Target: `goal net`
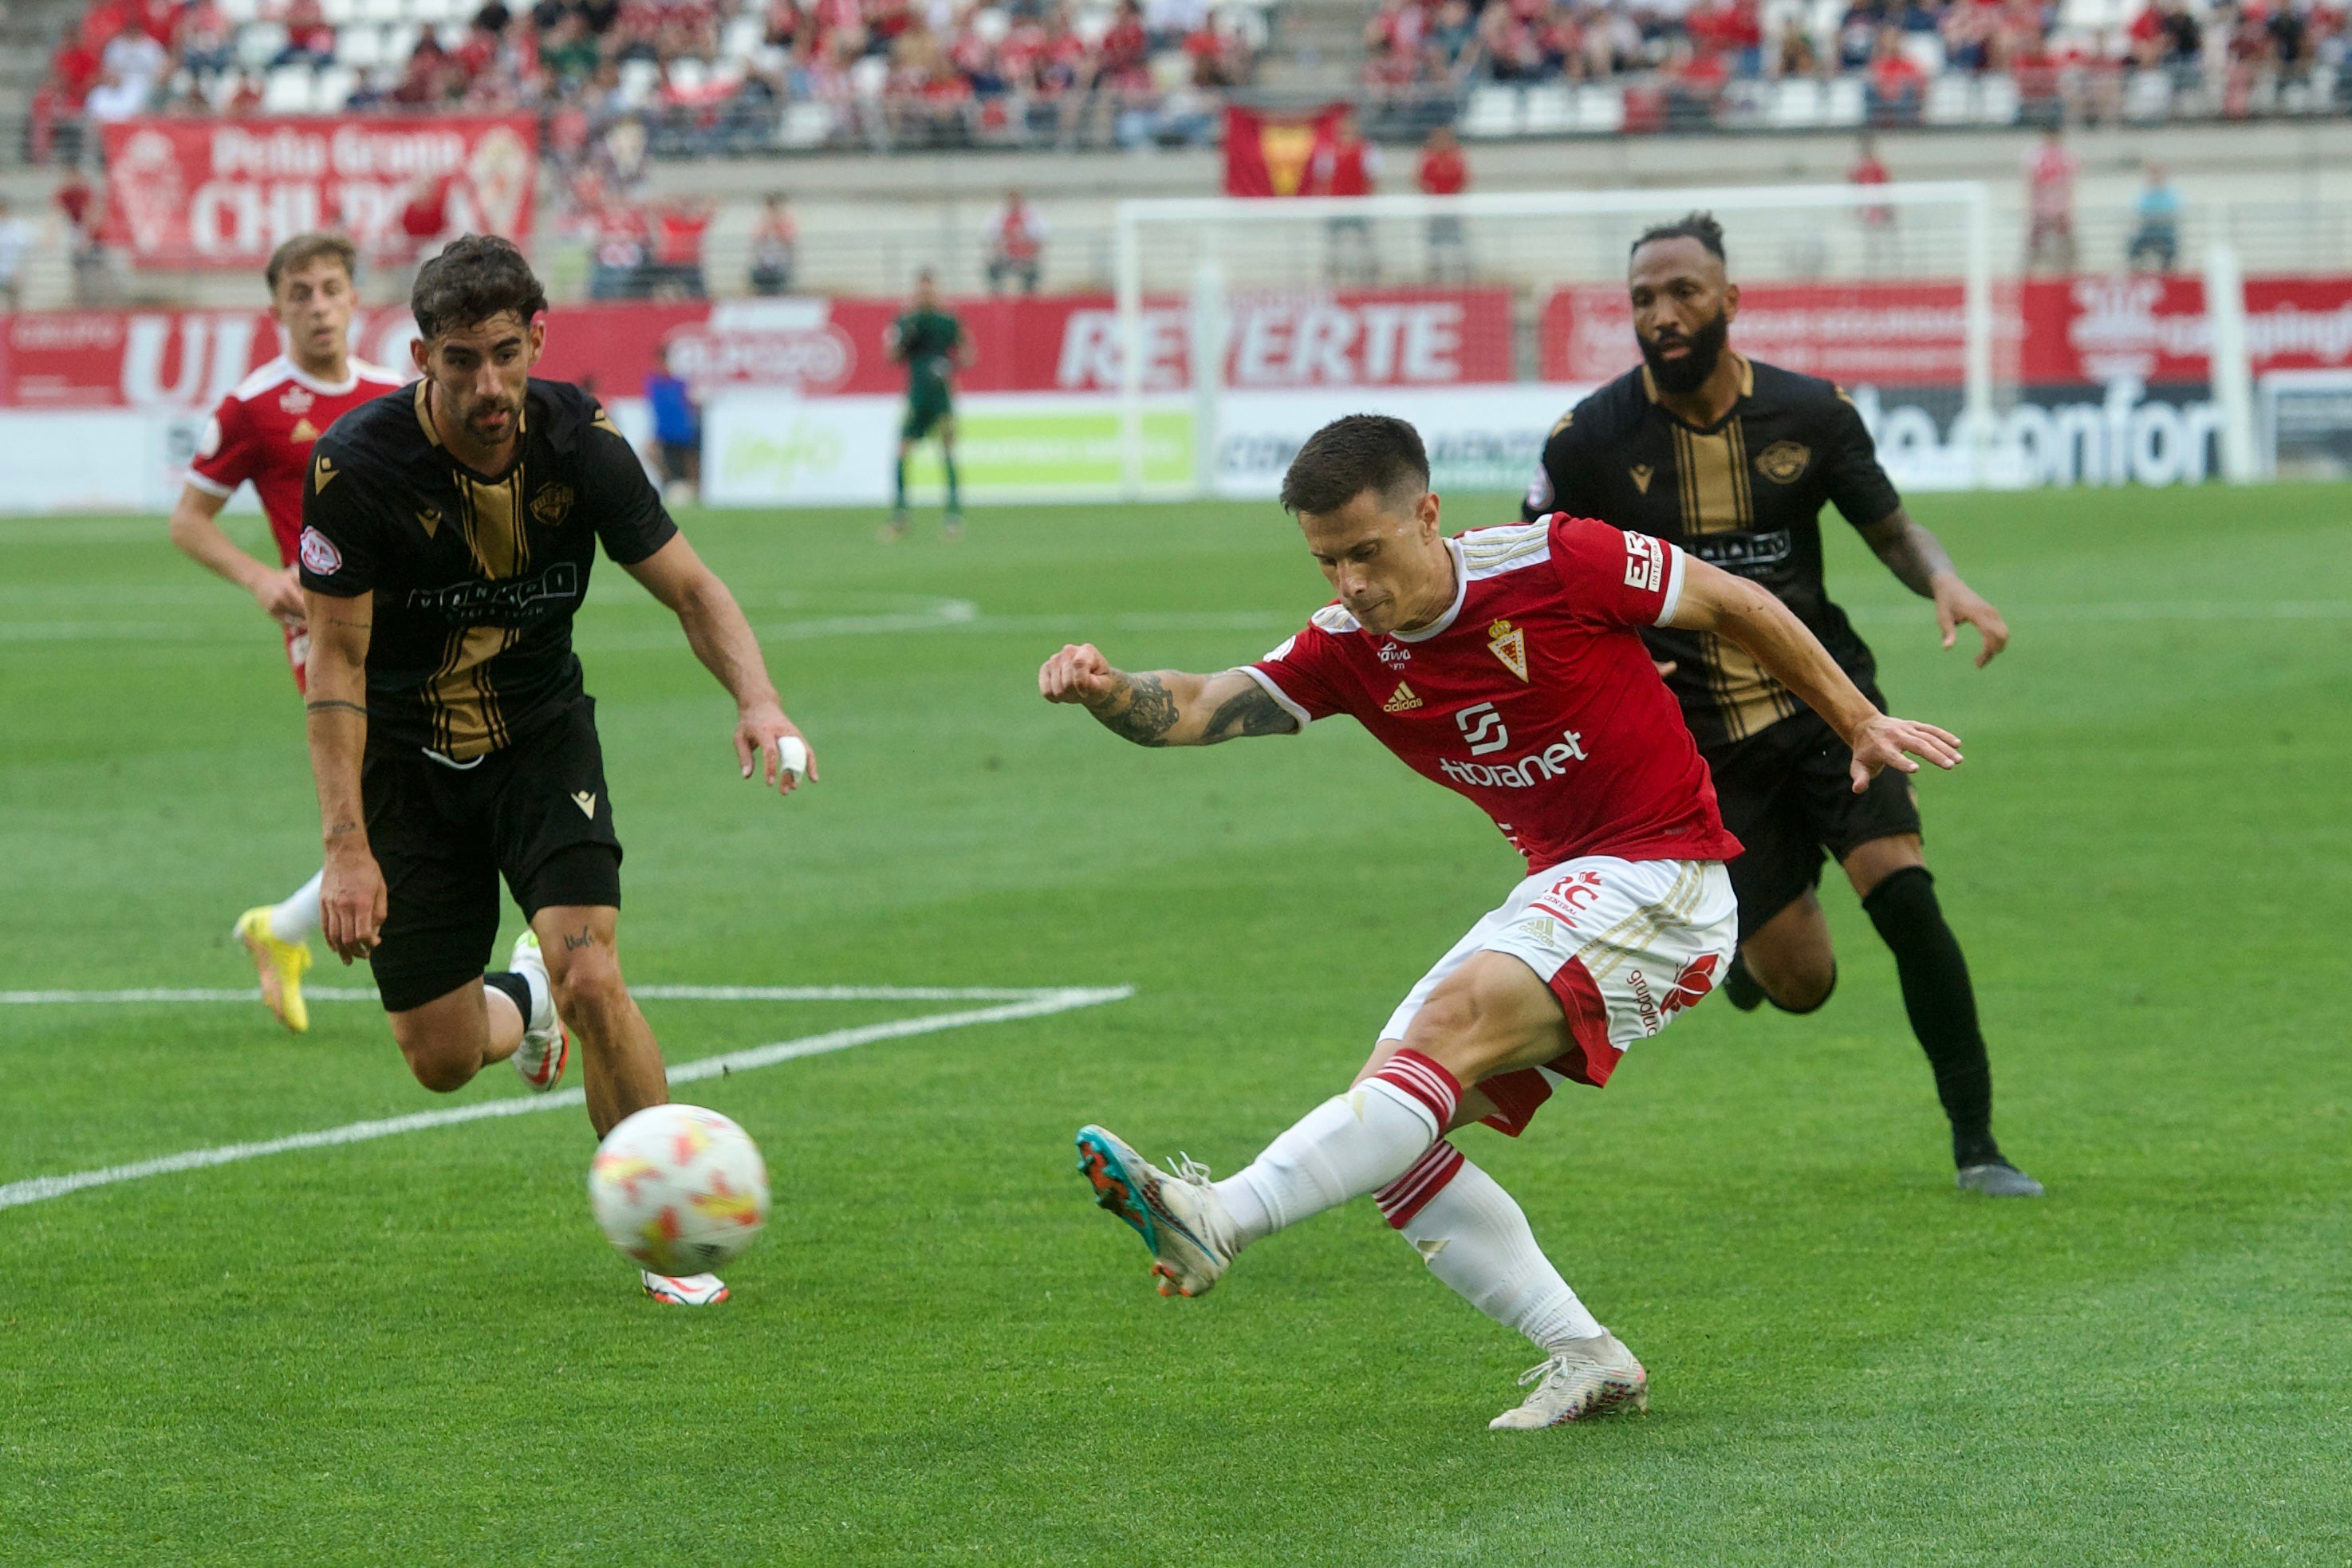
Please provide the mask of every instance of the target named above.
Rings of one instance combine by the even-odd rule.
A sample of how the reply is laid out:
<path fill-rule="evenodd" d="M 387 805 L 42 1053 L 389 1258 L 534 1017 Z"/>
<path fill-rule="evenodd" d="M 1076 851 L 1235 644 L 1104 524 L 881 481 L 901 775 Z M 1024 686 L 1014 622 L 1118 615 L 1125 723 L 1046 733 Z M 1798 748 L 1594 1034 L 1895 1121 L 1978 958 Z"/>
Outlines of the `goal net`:
<path fill-rule="evenodd" d="M 1440 489 L 1511 492 L 1526 486 L 1558 415 L 1586 393 L 1639 363 L 1624 283 L 1630 244 L 1644 228 L 1705 209 L 1724 225 L 1731 279 L 1743 289 L 1732 344 L 1748 356 L 1839 382 L 1864 413 L 1896 483 L 1916 489 L 2027 483 L 2051 434 L 2007 430 L 2017 382 L 2017 279 L 1997 272 L 1987 189 L 1975 182 L 1349 197 L 1345 198 L 1131 200 L 1116 209 L 1114 270 L 1120 364 L 1118 440 L 1124 492 L 1131 498 L 1269 497 L 1302 440 L 1328 419 L 1356 411 L 1395 413 L 1422 428 Z"/>

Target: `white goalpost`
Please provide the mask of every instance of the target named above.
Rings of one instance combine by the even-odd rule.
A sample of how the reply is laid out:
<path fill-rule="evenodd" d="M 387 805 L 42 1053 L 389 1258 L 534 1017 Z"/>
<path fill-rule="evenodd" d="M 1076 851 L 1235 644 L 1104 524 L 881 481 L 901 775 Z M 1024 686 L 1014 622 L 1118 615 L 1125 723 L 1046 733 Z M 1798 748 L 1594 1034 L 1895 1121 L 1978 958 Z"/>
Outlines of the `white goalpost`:
<path fill-rule="evenodd" d="M 1723 221 L 1735 281 L 1808 301 L 1811 329 L 1831 342 L 1898 316 L 1933 335 L 1951 435 L 1937 452 L 1954 485 L 1990 484 L 1989 454 L 2006 384 L 1999 319 L 2004 308 L 1993 252 L 1991 199 L 1983 183 L 1958 181 L 1278 199 L 1212 197 L 1121 201 L 1115 211 L 1114 282 L 1118 339 L 1118 438 L 1123 494 L 1131 500 L 1257 492 L 1296 416 L 1341 402 L 1411 415 L 1441 390 L 1465 422 L 1454 447 L 1471 453 L 1479 408 L 1504 409 L 1514 394 L 1534 413 L 1511 420 L 1511 438 L 1462 462 L 1481 489 L 1504 469 L 1507 444 L 1531 471 L 1525 420 L 1547 426 L 1559 411 L 1544 398 L 1605 378 L 1582 367 L 1617 352 L 1616 374 L 1637 361 L 1629 327 L 1619 339 L 1585 325 L 1572 349 L 1563 322 L 1622 300 L 1626 252 L 1641 229 L 1703 209 Z M 1843 288 L 1872 304 L 1841 316 L 1834 304 Z M 1877 345 L 1855 341 L 1843 346 L 1865 360 Z M 1750 351 L 1774 360 L 1769 342 Z"/>

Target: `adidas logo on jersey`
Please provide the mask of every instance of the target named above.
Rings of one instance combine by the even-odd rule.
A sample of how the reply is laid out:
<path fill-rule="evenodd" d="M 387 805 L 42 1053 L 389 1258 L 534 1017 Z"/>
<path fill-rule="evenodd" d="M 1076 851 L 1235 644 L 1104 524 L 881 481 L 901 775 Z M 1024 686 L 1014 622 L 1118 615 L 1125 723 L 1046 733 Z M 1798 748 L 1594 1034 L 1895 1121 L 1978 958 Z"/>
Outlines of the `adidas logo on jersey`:
<path fill-rule="evenodd" d="M 1414 693 L 1407 683 L 1400 681 L 1395 690 L 1383 706 L 1383 711 L 1391 714 L 1398 714 L 1420 709 L 1425 705 L 1423 700 Z"/>
<path fill-rule="evenodd" d="M 315 442 L 320 432 L 306 418 L 299 418 L 289 434 L 289 439 L 294 443 L 306 444 Z"/>

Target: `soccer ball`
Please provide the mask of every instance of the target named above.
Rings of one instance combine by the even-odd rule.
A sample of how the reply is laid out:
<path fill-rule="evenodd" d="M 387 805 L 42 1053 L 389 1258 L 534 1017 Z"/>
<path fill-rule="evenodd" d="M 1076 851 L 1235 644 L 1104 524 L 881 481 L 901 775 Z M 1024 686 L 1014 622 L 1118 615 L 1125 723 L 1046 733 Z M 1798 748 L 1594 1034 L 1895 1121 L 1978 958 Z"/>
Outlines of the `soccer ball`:
<path fill-rule="evenodd" d="M 713 1269 L 745 1251 L 760 1236 L 770 1209 L 767 1169 L 757 1147 L 739 1125 L 715 1111 L 689 1105 L 667 1104 L 638 1110 L 613 1128 L 601 1143 L 589 1170 L 589 1195 L 597 1222 L 614 1247 L 642 1266 L 662 1275 L 681 1276 Z"/>

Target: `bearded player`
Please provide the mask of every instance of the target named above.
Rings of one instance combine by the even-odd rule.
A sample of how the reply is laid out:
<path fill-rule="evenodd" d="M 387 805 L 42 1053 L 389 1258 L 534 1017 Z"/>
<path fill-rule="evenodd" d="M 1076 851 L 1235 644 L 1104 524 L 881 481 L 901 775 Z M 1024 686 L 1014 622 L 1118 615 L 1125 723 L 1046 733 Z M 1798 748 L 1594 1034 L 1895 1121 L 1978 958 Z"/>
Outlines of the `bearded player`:
<path fill-rule="evenodd" d="M 221 402 L 205 426 L 170 522 L 173 542 L 191 558 L 251 594 L 261 612 L 279 624 L 297 690 L 303 689 L 309 638 L 295 554 L 301 521 L 301 491 L 312 446 L 341 415 L 402 384 L 400 375 L 351 356 L 346 337 L 356 303 L 354 246 L 341 235 L 310 234 L 287 240 L 270 257 L 264 274 L 285 351 L 253 373 Z M 315 874 L 288 899 L 246 910 L 233 927 L 257 967 L 263 1001 L 289 1030 L 304 1032 L 309 1021 L 300 982 L 313 960 L 308 938 L 319 929 L 320 875 Z M 216 523 L 217 514 L 240 485 L 250 482 L 261 501 L 279 558 L 274 568 L 238 547 Z"/>
<path fill-rule="evenodd" d="M 1313 1110 L 1235 1176 L 1214 1182 L 1196 1163 L 1162 1172 L 1098 1125 L 1079 1131 L 1080 1163 L 1100 1202 L 1144 1237 L 1163 1293 L 1203 1294 L 1248 1245 L 1368 1193 L 1447 1285 L 1543 1350 L 1531 1395 L 1491 1426 L 1531 1428 L 1646 1405 L 1646 1371 L 1583 1305 L 1540 1250 L 1514 1200 L 1446 1139 L 1475 1121 L 1516 1137 L 1561 1081 L 1604 1085 L 1623 1051 L 1705 995 L 1732 952 L 1738 909 L 1725 865 L 1740 848 L 1720 820 L 1706 767 L 1640 637 L 1664 625 L 1729 639 L 1815 707 L 1852 748 L 1854 789 L 1885 767 L 1914 771 L 1908 752 L 1948 768 L 1959 761 L 1956 739 L 1933 726 L 1886 717 L 1861 693 L 1799 619 L 1769 593 L 1646 535 L 1564 515 L 1444 538 L 1422 440 L 1402 420 L 1353 415 L 1309 438 L 1286 473 L 1282 497 L 1339 599 L 1260 662 L 1213 675 L 1118 671 L 1092 646 L 1066 647 L 1040 670 L 1040 691 L 1050 701 L 1080 703 L 1112 731 L 1146 746 L 1213 744 L 1238 736 L 1289 733 L 1330 714 L 1349 713 L 1416 772 L 1479 805 L 1525 857 L 1529 874 L 1411 989 L 1349 1090 Z"/>
<path fill-rule="evenodd" d="M 342 421 L 320 443 L 310 469 L 298 552 L 312 638 L 306 710 L 326 847 L 321 910 L 327 944 L 346 963 L 368 956 L 394 1037 L 420 1084 L 447 1093 L 502 1059 L 541 1093 L 562 1079 L 573 1033 L 583 1045 L 587 1112 L 599 1137 L 633 1111 L 667 1100 L 662 1052 L 624 982 L 617 956 L 621 852 L 593 712 L 570 634 L 599 549 L 677 616 L 690 647 L 736 700 L 733 748 L 743 777 L 760 768 L 785 794 L 815 767 L 781 704 L 740 607 L 675 527 L 633 449 L 593 398 L 575 386 L 530 377 L 545 339 L 545 293 L 519 250 L 503 238 L 465 237 L 422 267 L 414 288 L 415 391 L 380 400 Z M 698 1307 L 727 1298 L 717 1278 L 646 1275 L 644 1289 L 660 1302 Z M 530 922 L 502 971 L 486 973 L 500 920 L 501 878 Z"/>
<path fill-rule="evenodd" d="M 1556 510 L 1599 517 L 1654 535 L 1771 591 L 1816 636 L 1873 703 L 1880 703 L 1872 653 L 1826 593 L 1818 513 L 1832 501 L 1904 584 L 1934 603 L 1946 648 L 1964 623 L 1979 628 L 1981 668 L 2009 639 L 2003 617 L 1961 579 L 1936 537 L 1908 516 L 1854 407 L 1833 384 L 1746 359 L 1727 346 L 1739 290 L 1727 281 L 1722 232 L 1711 216 L 1699 214 L 1646 231 L 1633 247 L 1628 281 L 1643 364 L 1580 404 L 1552 432 L 1525 510 L 1529 517 Z M 1992 1135 L 1990 1071 L 1966 960 L 1942 913 L 1924 858 L 1916 791 L 1892 773 L 1858 794 L 1844 787 L 1849 763 L 1843 737 L 1807 700 L 1734 643 L 1703 631 L 1662 626 L 1646 634 L 1711 770 L 1727 825 L 1747 847 L 1730 871 L 1739 903 L 1740 951 L 1720 988 L 1738 1008 L 1810 1013 L 1826 1004 L 1836 981 L 1836 962 L 1817 890 L 1825 852 L 1836 858 L 1895 960 L 1909 1022 L 1927 1058 L 1951 1130 L 1958 1187 L 1994 1196 L 2040 1197 L 2042 1186 L 2006 1160 Z"/>

